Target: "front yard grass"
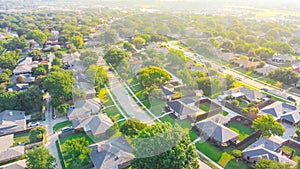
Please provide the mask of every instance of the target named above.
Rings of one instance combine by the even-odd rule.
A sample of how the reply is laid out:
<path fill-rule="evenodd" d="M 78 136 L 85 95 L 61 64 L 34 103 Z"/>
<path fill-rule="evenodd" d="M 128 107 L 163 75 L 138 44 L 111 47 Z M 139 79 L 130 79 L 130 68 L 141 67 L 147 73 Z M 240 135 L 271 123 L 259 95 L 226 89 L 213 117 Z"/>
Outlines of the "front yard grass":
<path fill-rule="evenodd" d="M 59 123 L 58 123 L 53 126 L 53 130 L 57 132 L 60 131 L 61 131 L 62 128 L 72 126 L 72 122 L 70 121 L 64 121 Z"/>
<path fill-rule="evenodd" d="M 144 101 L 143 103 L 145 106 L 146 107 L 153 113 L 157 116 L 163 115 L 162 114 L 163 108 L 165 107 L 166 103 L 164 101 L 160 100 L 155 100 L 151 102 L 148 100 Z"/>
<path fill-rule="evenodd" d="M 124 118 L 120 113 L 114 104 L 107 91 L 106 88 L 101 88 L 99 92 L 99 98 L 101 102 L 105 107 L 105 109 L 103 110 L 108 116 L 109 117 L 112 119 L 116 120 L 120 120 L 120 119 Z"/>
<path fill-rule="evenodd" d="M 229 148 L 222 151 L 218 148 L 214 146 L 207 141 L 207 142 L 200 143 L 198 142 L 195 144 L 196 148 L 211 159 L 226 169 L 231 169 L 235 168 L 244 169 L 248 169 L 250 168 L 247 164 L 242 161 L 236 161 L 233 155 L 231 154 L 232 148 Z"/>
<path fill-rule="evenodd" d="M 29 132 L 25 132 L 23 133 L 22 133 L 14 135 L 14 145 L 17 145 L 18 143 L 25 144 L 29 143 Z"/>
<path fill-rule="evenodd" d="M 229 128 L 239 134 L 239 140 L 243 140 L 244 139 L 253 133 L 254 131 L 253 129 L 243 124 L 236 122 L 232 122 L 228 124 L 228 128 Z"/>
<path fill-rule="evenodd" d="M 190 129 L 191 127 L 191 122 L 187 119 L 181 120 L 177 120 L 173 118 L 168 115 L 165 116 L 160 118 L 161 121 L 164 122 L 168 122 L 172 124 L 173 125 L 175 125 L 175 123 L 182 127 L 183 128 Z"/>

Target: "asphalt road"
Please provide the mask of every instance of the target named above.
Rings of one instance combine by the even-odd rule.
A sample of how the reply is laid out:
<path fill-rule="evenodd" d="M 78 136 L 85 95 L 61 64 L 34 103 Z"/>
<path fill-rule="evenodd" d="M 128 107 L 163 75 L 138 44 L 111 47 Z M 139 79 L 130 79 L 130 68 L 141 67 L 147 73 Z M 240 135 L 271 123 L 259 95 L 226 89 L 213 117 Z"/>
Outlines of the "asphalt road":
<path fill-rule="evenodd" d="M 112 90 L 113 95 L 114 95 L 122 107 L 127 113 L 131 118 L 135 118 L 139 120 L 144 123 L 151 124 L 155 123 L 154 122 L 152 118 L 139 106 L 129 94 L 127 90 L 125 88 L 119 81 L 114 74 L 110 71 L 108 71 L 108 75 L 110 82 L 110 87 Z"/>

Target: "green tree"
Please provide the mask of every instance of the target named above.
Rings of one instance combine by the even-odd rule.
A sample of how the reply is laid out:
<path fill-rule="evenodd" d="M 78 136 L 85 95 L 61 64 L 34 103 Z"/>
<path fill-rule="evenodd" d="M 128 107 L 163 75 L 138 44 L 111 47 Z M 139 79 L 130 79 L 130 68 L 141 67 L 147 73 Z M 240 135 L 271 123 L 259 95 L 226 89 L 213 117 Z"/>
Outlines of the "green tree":
<path fill-rule="evenodd" d="M 51 104 L 55 107 L 56 107 L 63 103 L 63 102 L 68 100 L 71 99 L 73 80 L 75 84 L 75 82 L 72 72 L 58 68 L 56 71 L 50 73 L 50 75 L 44 78 L 42 84 L 47 91 L 48 91 L 52 98 L 51 100 Z"/>
<path fill-rule="evenodd" d="M 57 57 L 56 57 L 52 60 L 52 64 L 51 62 L 52 66 L 55 66 L 62 67 L 63 65 L 62 59 L 61 59 Z"/>
<path fill-rule="evenodd" d="M 133 137 L 137 136 L 139 131 L 143 130 L 146 126 L 147 128 L 147 124 L 145 124 L 136 119 L 129 119 L 121 125 L 120 130 L 121 132 L 127 136 Z"/>
<path fill-rule="evenodd" d="M 124 42 L 123 44 L 123 48 L 130 52 L 134 51 L 134 49 L 131 43 L 129 42 Z"/>
<path fill-rule="evenodd" d="M 290 46 L 288 43 L 282 42 L 273 41 L 271 42 L 267 42 L 262 45 L 263 47 L 270 48 L 277 52 L 281 54 L 293 54 L 294 52 L 294 51 Z"/>
<path fill-rule="evenodd" d="M 33 49 L 33 50 L 29 52 L 29 57 L 33 57 L 31 58 L 35 61 L 40 60 L 42 60 L 44 55 L 42 51 L 38 49 Z"/>
<path fill-rule="evenodd" d="M 41 141 L 43 138 L 44 137 L 46 136 L 46 128 L 43 126 L 40 126 L 36 127 L 34 129 L 30 130 L 29 135 L 30 144 L 31 143 L 33 143 Z"/>
<path fill-rule="evenodd" d="M 11 81 L 10 80 L 10 76 L 9 75 L 5 73 L 1 73 L 0 76 L 0 83 L 7 82 Z"/>
<path fill-rule="evenodd" d="M 12 39 L 8 41 L 6 41 L 8 42 L 4 44 L 4 48 L 5 48 L 10 51 L 13 51 L 19 49 L 23 49 L 29 46 L 28 42 L 27 41 L 24 36 L 19 37 L 21 38 L 15 37 Z"/>
<path fill-rule="evenodd" d="M 146 86 L 150 86 L 158 84 L 162 84 L 170 80 L 171 80 L 171 75 L 170 77 L 169 73 L 162 69 L 158 67 L 152 66 L 148 67 L 147 67 L 140 69 L 141 70 L 137 73 L 138 79 L 138 80 L 140 83 L 141 84 L 146 87 Z"/>
<path fill-rule="evenodd" d="M 26 165 L 25 169 L 54 169 L 57 167 L 56 160 L 50 153 L 50 151 L 43 146 L 41 147 L 36 147 L 30 150 L 26 153 Z"/>
<path fill-rule="evenodd" d="M 104 85 L 109 83 L 109 81 L 106 70 L 103 67 L 95 65 L 96 64 L 91 64 L 93 65 L 90 65 L 88 69 L 86 71 L 87 75 L 88 74 L 92 81 L 96 82 L 95 83 L 96 88 L 99 87 L 103 86 Z"/>
<path fill-rule="evenodd" d="M 241 158 L 242 156 L 242 151 L 237 149 L 233 149 L 235 150 L 232 150 L 232 154 L 237 160 Z"/>
<path fill-rule="evenodd" d="M 72 44 L 78 49 L 82 48 L 82 47 L 84 43 L 83 38 L 79 36 L 73 36 L 70 41 L 71 41 Z"/>
<path fill-rule="evenodd" d="M 54 52 L 55 57 L 62 59 L 63 55 L 63 52 L 59 51 L 55 51 L 57 52 Z"/>
<path fill-rule="evenodd" d="M 274 55 L 275 51 L 274 50 L 270 48 L 261 47 L 257 49 L 256 48 L 255 52 L 257 55 L 258 56 L 262 59 L 266 59 L 270 58 Z"/>
<path fill-rule="evenodd" d="M 141 49 L 143 46 L 144 45 L 146 44 L 146 40 L 139 36 L 136 36 L 135 38 L 134 36 L 133 43 L 137 49 Z"/>
<path fill-rule="evenodd" d="M 110 44 L 115 44 L 117 42 L 118 36 L 117 31 L 113 30 L 114 29 L 110 29 L 106 31 L 105 31 L 103 35 L 102 34 L 104 42 Z"/>
<path fill-rule="evenodd" d="M 42 45 L 46 43 L 47 39 L 46 33 L 45 35 L 42 31 L 38 30 L 33 30 L 31 31 L 27 34 L 27 38 L 32 39 L 34 39 L 38 44 Z"/>
<path fill-rule="evenodd" d="M 255 169 L 291 169 L 291 165 L 287 163 L 285 164 L 283 164 L 274 160 L 267 159 L 261 158 L 260 158 L 258 162 L 252 167 Z"/>
<path fill-rule="evenodd" d="M 236 80 L 235 79 L 232 75 L 228 74 L 226 74 L 225 77 L 226 84 L 226 88 L 228 89 L 232 88 Z"/>
<path fill-rule="evenodd" d="M 66 152 L 65 153 L 68 158 L 71 159 L 70 162 L 69 166 L 66 167 L 69 168 L 71 169 L 74 168 L 79 168 L 83 166 L 81 165 L 85 163 L 89 160 L 89 156 L 91 152 L 92 151 L 88 148 L 89 142 L 83 137 L 74 139 L 70 140 L 67 140 L 64 144 Z"/>
<path fill-rule="evenodd" d="M 274 119 L 272 115 L 268 114 L 269 115 L 264 115 L 258 118 L 253 121 L 252 128 L 257 131 L 261 131 L 263 136 L 268 136 L 275 135 L 282 136 L 284 134 L 285 130 L 285 129 L 282 124 L 278 122 Z"/>
<path fill-rule="evenodd" d="M 110 48 L 106 54 L 104 55 L 104 59 L 114 67 L 117 67 L 121 62 L 122 64 L 123 59 L 129 57 L 129 54 L 126 52 L 120 49 L 114 48 Z"/>
<path fill-rule="evenodd" d="M 136 158 L 132 163 L 132 169 L 138 169 L 142 168 L 145 169 L 150 169 L 154 168 L 167 169 L 171 168 L 175 169 L 190 169 L 199 168 L 198 155 L 195 147 L 192 143 L 188 135 L 188 131 L 183 129 L 178 125 L 173 126 L 169 123 L 158 123 L 147 127 L 140 131 L 137 137 L 141 139 L 133 139 L 134 154 L 138 157 L 145 157 L 143 158 Z"/>
<path fill-rule="evenodd" d="M 60 114 L 66 113 L 70 105 L 68 104 L 62 104 L 57 107 L 57 112 Z"/>
<path fill-rule="evenodd" d="M 178 78 L 182 79 L 183 83 L 184 83 L 189 87 L 193 88 L 197 88 L 197 84 L 195 80 L 194 79 L 193 72 L 189 69 L 181 69 L 183 70 L 178 70 L 176 73 Z"/>
<path fill-rule="evenodd" d="M 0 56 L 0 67 L 4 69 L 8 69 L 13 70 L 17 64 L 17 63 L 20 58 L 19 54 L 18 54 L 14 51 L 9 51 L 11 52 L 6 52 L 4 55 Z"/>
<path fill-rule="evenodd" d="M 169 53 L 167 54 L 167 58 L 170 62 L 172 67 L 181 67 L 179 68 L 185 67 L 185 63 L 186 64 L 188 60 L 186 56 L 184 55 L 183 51 L 173 49 L 169 49 Z"/>
<path fill-rule="evenodd" d="M 299 78 L 298 74 L 291 69 L 287 68 L 279 68 L 277 69 L 276 69 L 270 72 L 268 76 L 272 79 L 274 79 L 278 81 L 282 82 L 289 85 L 292 84 L 294 84 L 298 82 L 300 78 Z"/>
<path fill-rule="evenodd" d="M 36 76 L 46 75 L 47 71 L 44 65 L 42 64 L 40 65 L 37 66 L 39 67 L 32 68 L 33 76 L 38 77 Z"/>
<path fill-rule="evenodd" d="M 211 96 L 212 94 L 217 93 L 219 92 L 221 87 L 220 80 L 219 80 L 215 78 L 207 77 L 197 78 L 198 89 L 201 89 L 203 92 L 205 96 Z"/>

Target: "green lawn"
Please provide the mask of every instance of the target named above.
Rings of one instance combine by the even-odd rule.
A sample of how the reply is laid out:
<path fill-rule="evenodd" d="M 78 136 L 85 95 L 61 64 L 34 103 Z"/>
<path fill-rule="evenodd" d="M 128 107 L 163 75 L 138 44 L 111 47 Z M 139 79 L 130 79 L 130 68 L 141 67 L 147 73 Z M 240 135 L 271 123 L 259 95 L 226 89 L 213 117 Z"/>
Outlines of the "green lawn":
<path fill-rule="evenodd" d="M 232 169 L 236 168 L 243 169 L 249 169 L 250 167 L 245 163 L 241 161 L 236 161 L 231 153 L 232 149 L 229 148 L 222 151 L 208 142 L 199 143 L 199 142 L 195 144 L 196 148 L 211 159 L 226 169 Z"/>
<path fill-rule="evenodd" d="M 223 116 L 227 116 L 229 113 L 225 111 L 223 111 L 222 114 Z"/>
<path fill-rule="evenodd" d="M 153 113 L 157 116 L 163 115 L 162 114 L 163 108 L 164 108 L 166 104 L 165 103 L 164 101 L 160 100 L 156 100 L 152 102 L 151 102 L 147 100 L 142 103 L 146 106 L 144 107 L 146 107 Z"/>
<path fill-rule="evenodd" d="M 242 100 L 239 105 L 239 107 L 243 108 L 248 107 L 248 103 L 246 101 Z"/>
<path fill-rule="evenodd" d="M 191 126 L 191 122 L 187 119 L 181 120 L 175 120 L 175 119 L 170 117 L 170 116 L 167 115 L 159 119 L 163 122 L 168 122 L 174 125 L 176 123 L 183 128 L 185 128 L 189 129 L 193 126 Z"/>
<path fill-rule="evenodd" d="M 17 145 L 18 143 L 25 144 L 29 143 L 29 132 L 24 132 L 26 133 L 22 133 L 14 135 L 14 145 Z"/>
<path fill-rule="evenodd" d="M 72 122 L 70 121 L 64 121 L 59 123 L 58 123 L 53 126 L 53 130 L 57 132 L 60 131 L 61 131 L 62 128 L 72 126 Z"/>
<path fill-rule="evenodd" d="M 203 103 L 198 106 L 201 110 L 202 110 L 206 112 L 208 112 L 214 109 L 215 108 L 211 106 L 211 105 L 207 103 Z"/>
<path fill-rule="evenodd" d="M 255 131 L 251 128 L 247 126 L 237 122 L 232 122 L 228 124 L 228 128 L 229 128 L 234 131 L 238 133 L 239 135 L 239 140 L 243 140 L 244 139 L 254 132 Z"/>
<path fill-rule="evenodd" d="M 161 121 L 164 122 L 171 122 L 169 123 L 174 124 L 175 119 L 170 117 L 171 116 L 167 115 L 165 116 L 160 118 Z"/>
<path fill-rule="evenodd" d="M 193 141 L 198 138 L 198 136 L 195 131 L 191 130 L 190 129 L 189 134 L 191 141 Z"/>

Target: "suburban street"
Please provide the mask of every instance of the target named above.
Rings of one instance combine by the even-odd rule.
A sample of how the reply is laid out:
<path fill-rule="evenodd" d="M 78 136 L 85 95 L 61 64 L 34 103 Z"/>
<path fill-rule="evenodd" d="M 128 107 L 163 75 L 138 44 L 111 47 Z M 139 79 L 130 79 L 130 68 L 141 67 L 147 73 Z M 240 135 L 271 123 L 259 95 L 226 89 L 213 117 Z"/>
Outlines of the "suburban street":
<path fill-rule="evenodd" d="M 110 80 L 110 82 L 109 84 L 113 94 L 117 99 L 122 107 L 127 113 L 130 117 L 135 118 L 145 123 L 149 124 L 153 124 L 154 122 L 152 118 L 139 106 L 129 94 L 125 88 L 119 81 L 115 75 L 110 71 L 108 71 L 108 76 Z"/>

